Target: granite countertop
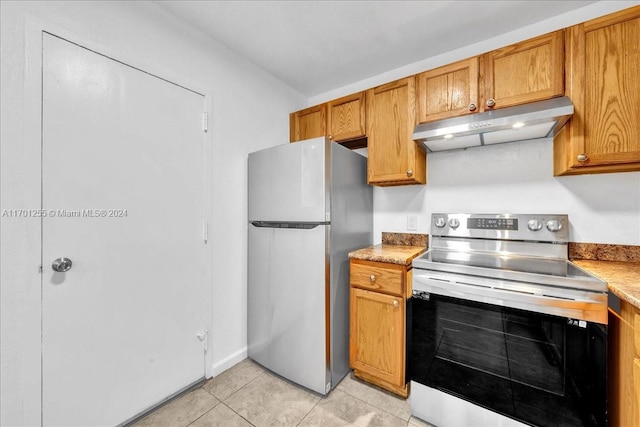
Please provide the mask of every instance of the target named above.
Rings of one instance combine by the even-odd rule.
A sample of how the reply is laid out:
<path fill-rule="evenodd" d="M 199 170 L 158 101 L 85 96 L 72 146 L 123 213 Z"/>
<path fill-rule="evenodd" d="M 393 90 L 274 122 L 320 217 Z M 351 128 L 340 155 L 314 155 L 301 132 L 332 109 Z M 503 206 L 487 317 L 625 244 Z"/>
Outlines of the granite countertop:
<path fill-rule="evenodd" d="M 640 309 L 640 262 L 609 261 L 591 260 L 573 260 L 572 262 L 580 267 L 606 281 L 610 292 Z"/>
<path fill-rule="evenodd" d="M 640 309 L 640 246 L 581 243 L 573 243 L 569 243 L 569 257 L 573 263 L 607 282 L 609 290 L 613 294 Z M 375 245 L 350 252 L 348 258 L 378 262 L 392 263 L 409 266 L 413 259 L 425 252 L 428 246 L 428 235 L 418 234 L 394 233 L 382 232 L 382 244 Z"/>
<path fill-rule="evenodd" d="M 349 253 L 349 258 L 377 262 L 381 262 L 405 265 L 407 266 L 411 264 L 412 260 L 427 250 L 426 246 L 400 245 L 383 243 L 356 250 Z"/>

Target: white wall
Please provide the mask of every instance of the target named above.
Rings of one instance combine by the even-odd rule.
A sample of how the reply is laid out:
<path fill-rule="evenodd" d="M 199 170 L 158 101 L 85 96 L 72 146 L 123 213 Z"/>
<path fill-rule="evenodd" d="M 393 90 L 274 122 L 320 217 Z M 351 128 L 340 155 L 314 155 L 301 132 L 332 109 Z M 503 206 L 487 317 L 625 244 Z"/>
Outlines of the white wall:
<path fill-rule="evenodd" d="M 304 106 L 307 99 L 247 61 L 170 16 L 156 4 L 144 2 L 6 2 L 1 3 L 1 122 L 0 137 L 1 209 L 39 208 L 39 108 L 38 87 L 29 81 L 33 65 L 25 54 L 25 41 L 32 40 L 34 29 L 39 26 L 62 30 L 78 41 L 85 40 L 94 46 L 102 46 L 117 59 L 177 82 L 200 89 L 213 96 L 210 124 L 213 148 L 213 224 L 209 227 L 213 246 L 213 356 L 214 372 L 220 372 L 246 355 L 246 159 L 249 152 L 269 146 L 288 142 L 288 113 Z M 38 220 L 3 220 L 0 245 L 1 277 L 1 353 L 0 426 L 40 425 L 40 276 L 37 271 L 40 260 L 40 229 Z"/>
<path fill-rule="evenodd" d="M 440 212 L 497 213 L 547 213 L 568 214 L 571 226 L 570 239 L 577 242 L 606 243 L 640 245 L 640 172 L 573 176 L 569 177 L 553 177 L 553 139 L 540 139 L 457 151 L 430 153 L 427 158 L 427 185 L 380 188 L 374 189 L 374 238 L 380 241 L 382 231 L 406 232 L 407 215 L 416 215 L 418 219 L 418 233 L 429 233 L 431 214 Z"/>
<path fill-rule="evenodd" d="M 434 153 L 428 155 L 427 168 L 428 178 L 426 186 L 405 186 L 374 189 L 374 238 L 379 244 L 382 231 L 407 232 L 407 215 L 416 215 L 418 219 L 418 232 L 429 233 L 430 214 L 438 212 L 501 213 L 555 213 L 568 214 L 571 225 L 571 241 L 583 242 L 640 245 L 640 172 L 573 176 L 553 178 L 552 141 L 549 139 L 477 148 L 461 151 Z M 342 96 L 482 53 L 638 4 L 638 1 L 601 1 L 575 11 L 435 57 L 424 60 L 309 99 L 309 105 L 315 105 Z"/>

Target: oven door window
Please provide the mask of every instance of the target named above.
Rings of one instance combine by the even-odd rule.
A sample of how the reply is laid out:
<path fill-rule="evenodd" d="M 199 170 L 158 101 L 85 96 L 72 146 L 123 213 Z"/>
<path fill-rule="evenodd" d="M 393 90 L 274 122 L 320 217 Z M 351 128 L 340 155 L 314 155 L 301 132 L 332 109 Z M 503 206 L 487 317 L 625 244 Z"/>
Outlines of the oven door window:
<path fill-rule="evenodd" d="M 573 322 L 569 319 L 435 295 L 431 294 L 429 300 L 412 298 L 412 324 L 411 379 L 427 386 L 432 387 L 526 423 L 543 426 L 604 426 L 606 422 L 606 327 L 598 324 Z"/>

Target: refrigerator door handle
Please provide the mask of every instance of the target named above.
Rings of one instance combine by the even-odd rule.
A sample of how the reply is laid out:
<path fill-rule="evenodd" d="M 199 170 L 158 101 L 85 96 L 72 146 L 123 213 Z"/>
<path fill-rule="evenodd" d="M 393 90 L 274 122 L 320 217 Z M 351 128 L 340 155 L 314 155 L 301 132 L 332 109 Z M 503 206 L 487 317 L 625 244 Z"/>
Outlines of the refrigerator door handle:
<path fill-rule="evenodd" d="M 260 221 L 252 221 L 251 223 L 254 227 L 261 228 L 281 228 L 304 229 L 309 230 L 317 227 L 320 225 L 326 225 L 330 223 L 326 222 L 312 222 L 308 223 L 300 222 L 282 222 Z"/>

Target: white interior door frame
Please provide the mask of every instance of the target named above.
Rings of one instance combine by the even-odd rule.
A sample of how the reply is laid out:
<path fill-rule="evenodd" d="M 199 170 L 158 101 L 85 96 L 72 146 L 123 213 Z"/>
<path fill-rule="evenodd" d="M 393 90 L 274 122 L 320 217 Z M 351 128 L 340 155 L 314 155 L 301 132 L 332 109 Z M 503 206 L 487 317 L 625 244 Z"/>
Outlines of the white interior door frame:
<path fill-rule="evenodd" d="M 25 208 L 41 208 L 42 182 L 42 110 L 42 54 L 44 33 L 49 33 L 90 50 L 203 95 L 205 99 L 205 107 L 210 119 L 213 108 L 212 90 L 202 83 L 193 81 L 165 67 L 154 64 L 148 64 L 136 57 L 129 57 L 124 53 L 96 42 L 85 36 L 74 32 L 31 15 L 25 19 L 25 50 L 24 55 L 25 67 L 23 108 L 24 112 L 24 137 L 22 151 L 25 160 L 24 199 L 31 204 Z M 41 340 L 42 328 L 42 295 L 43 277 L 40 271 L 42 267 L 42 225 L 40 221 L 30 221 L 25 224 L 25 237 L 23 252 L 27 254 L 26 266 L 28 271 L 20 278 L 24 287 L 22 329 L 23 339 L 18 358 L 22 363 L 20 376 L 22 380 L 22 411 L 24 425 L 42 425 L 42 344 Z M 213 173 L 212 126 L 210 121 L 205 137 L 205 219 L 211 224 L 213 220 Z M 205 296 L 208 328 L 211 334 L 212 329 L 213 285 L 213 248 L 212 239 L 208 240 L 205 250 L 208 261 L 206 275 L 210 284 L 209 295 Z M 213 373 L 213 348 L 216 339 L 210 335 L 208 341 L 208 350 L 205 355 L 205 374 L 208 379 Z"/>

